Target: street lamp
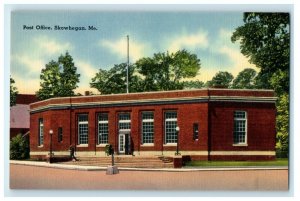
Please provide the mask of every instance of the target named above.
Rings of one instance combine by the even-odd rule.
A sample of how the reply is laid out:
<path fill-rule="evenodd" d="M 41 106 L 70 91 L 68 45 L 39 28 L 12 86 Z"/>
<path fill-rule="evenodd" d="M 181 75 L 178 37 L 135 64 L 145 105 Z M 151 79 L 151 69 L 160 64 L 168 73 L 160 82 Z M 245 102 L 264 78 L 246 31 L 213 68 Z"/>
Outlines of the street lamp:
<path fill-rule="evenodd" d="M 51 129 L 49 130 L 50 140 L 50 159 L 51 161 L 52 153 L 52 140 L 53 130 Z"/>
<path fill-rule="evenodd" d="M 175 155 L 180 155 L 179 150 L 179 133 L 180 129 L 177 125 L 176 127 L 177 141 L 177 146 Z"/>

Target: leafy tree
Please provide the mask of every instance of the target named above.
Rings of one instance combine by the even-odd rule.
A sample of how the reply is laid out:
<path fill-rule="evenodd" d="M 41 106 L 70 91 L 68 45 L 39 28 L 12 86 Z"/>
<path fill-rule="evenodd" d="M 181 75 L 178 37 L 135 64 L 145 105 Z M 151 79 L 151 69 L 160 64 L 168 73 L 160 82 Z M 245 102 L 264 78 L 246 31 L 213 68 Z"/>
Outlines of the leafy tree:
<path fill-rule="evenodd" d="M 289 140 L 288 140 L 289 120 L 289 112 L 288 108 L 289 96 L 286 92 L 279 97 L 279 101 L 277 103 L 277 107 L 276 126 L 277 131 L 276 140 L 277 138 L 276 149 L 279 150 L 281 151 L 279 152 L 287 153 L 288 151 L 288 146 Z"/>
<path fill-rule="evenodd" d="M 186 89 L 199 89 L 204 87 L 205 86 L 204 82 L 197 80 L 193 81 L 185 81 L 181 82 L 183 83 L 183 88 Z"/>
<path fill-rule="evenodd" d="M 27 138 L 21 135 L 23 134 L 18 134 L 18 135 L 11 139 L 10 146 L 10 159 L 19 160 L 29 158 L 29 140 L 28 136 Z"/>
<path fill-rule="evenodd" d="M 246 68 L 237 75 L 237 76 L 233 81 L 232 88 L 239 89 L 252 89 L 256 88 L 255 83 L 256 85 L 256 79 L 257 73 L 254 69 L 250 68 Z"/>
<path fill-rule="evenodd" d="M 151 57 L 139 59 L 136 63 L 138 73 L 144 77 L 143 91 L 157 91 L 164 90 L 183 89 L 183 85 L 181 81 L 184 78 L 191 78 L 196 76 L 200 68 L 200 61 L 195 54 L 192 54 L 185 50 L 180 50 L 175 53 L 158 53 Z"/>
<path fill-rule="evenodd" d="M 278 93 L 278 86 L 284 91 L 289 91 L 289 76 L 290 46 L 290 20 L 289 13 L 244 13 L 244 22 L 245 24 L 237 28 L 233 34 L 231 40 L 234 42 L 238 41 L 241 45 L 241 52 L 250 59 L 249 61 L 261 69 L 259 73 L 265 79 L 261 82 L 264 83 L 264 88 L 273 88 Z M 279 81 L 281 83 L 270 83 L 271 78 L 279 74 L 284 75 Z"/>
<path fill-rule="evenodd" d="M 58 58 L 58 62 L 53 60 L 49 62 L 41 72 L 40 79 L 40 89 L 36 93 L 37 97 L 42 100 L 54 97 L 60 97 L 73 96 L 75 95 L 74 90 L 78 87 L 77 84 L 79 81 L 80 74 L 76 74 L 77 68 L 74 64 L 71 56 L 67 51 L 64 56 L 62 55 Z"/>
<path fill-rule="evenodd" d="M 96 88 L 102 94 L 109 94 L 126 93 L 126 81 L 127 69 L 127 65 L 126 63 L 122 63 L 122 64 L 115 65 L 114 67 L 109 70 L 99 69 L 99 71 L 92 80 L 90 84 L 91 89 L 92 88 Z M 128 72 L 129 84 L 129 90 L 130 92 L 134 92 L 141 91 L 141 78 L 137 75 L 134 74 L 135 68 L 132 64 L 131 66 L 130 64 Z"/>
<path fill-rule="evenodd" d="M 14 79 L 10 77 L 10 107 L 15 105 L 16 103 L 16 98 L 18 93 L 17 89 L 14 85 L 15 83 Z"/>
<path fill-rule="evenodd" d="M 231 73 L 224 71 L 220 71 L 211 79 L 213 80 L 208 81 L 206 84 L 207 87 L 224 88 L 229 88 L 234 77 L 233 76 Z"/>
<path fill-rule="evenodd" d="M 262 88 L 269 88 L 274 89 L 278 97 L 276 107 L 277 105 L 277 148 L 284 150 L 287 149 L 288 141 L 288 119 L 289 101 L 288 97 L 289 89 L 289 76 L 290 54 L 290 18 L 289 13 L 244 13 L 244 24 L 236 29 L 232 36 L 231 40 L 234 42 L 238 41 L 240 44 L 241 52 L 250 59 L 249 61 L 261 69 L 257 77 L 257 87 Z"/>

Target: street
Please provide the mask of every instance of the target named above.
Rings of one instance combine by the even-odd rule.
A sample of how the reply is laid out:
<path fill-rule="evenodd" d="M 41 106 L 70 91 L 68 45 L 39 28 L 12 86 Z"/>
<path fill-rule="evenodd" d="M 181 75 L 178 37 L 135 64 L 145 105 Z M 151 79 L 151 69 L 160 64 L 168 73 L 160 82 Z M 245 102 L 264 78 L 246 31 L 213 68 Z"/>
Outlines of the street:
<path fill-rule="evenodd" d="M 267 190 L 280 191 L 284 191 L 288 190 L 288 170 L 241 170 L 219 171 L 199 171 L 183 172 L 139 171 L 129 171 L 121 170 L 119 174 L 113 175 L 106 175 L 106 171 L 90 171 L 70 170 L 51 168 L 20 165 L 10 164 L 10 188 L 13 189 L 72 189 L 101 190 L 195 190 L 199 191 L 212 190 L 229 190 L 262 191 Z"/>

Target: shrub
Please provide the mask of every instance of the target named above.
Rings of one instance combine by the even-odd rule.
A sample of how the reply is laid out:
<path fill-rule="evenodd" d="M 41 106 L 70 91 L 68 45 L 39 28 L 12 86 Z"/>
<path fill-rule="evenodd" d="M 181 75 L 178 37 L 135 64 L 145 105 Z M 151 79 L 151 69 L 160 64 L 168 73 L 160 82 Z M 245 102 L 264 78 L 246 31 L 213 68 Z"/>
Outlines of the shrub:
<path fill-rule="evenodd" d="M 22 134 L 18 134 L 18 135 L 11 139 L 10 144 L 10 159 L 17 160 L 25 159 L 29 158 L 29 141 L 28 137 L 23 137 Z"/>

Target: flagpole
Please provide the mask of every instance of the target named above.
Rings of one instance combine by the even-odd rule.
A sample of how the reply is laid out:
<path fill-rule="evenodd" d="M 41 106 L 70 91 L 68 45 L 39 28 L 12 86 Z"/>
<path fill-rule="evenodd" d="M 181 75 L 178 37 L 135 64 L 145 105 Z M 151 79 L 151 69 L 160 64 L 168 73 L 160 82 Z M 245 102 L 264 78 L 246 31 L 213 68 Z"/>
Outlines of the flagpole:
<path fill-rule="evenodd" d="M 126 89 L 127 93 L 129 93 L 129 82 L 128 78 L 129 74 L 128 76 L 129 72 L 128 73 L 129 69 L 129 35 L 127 35 L 127 73 L 126 80 L 127 84 Z"/>

